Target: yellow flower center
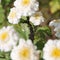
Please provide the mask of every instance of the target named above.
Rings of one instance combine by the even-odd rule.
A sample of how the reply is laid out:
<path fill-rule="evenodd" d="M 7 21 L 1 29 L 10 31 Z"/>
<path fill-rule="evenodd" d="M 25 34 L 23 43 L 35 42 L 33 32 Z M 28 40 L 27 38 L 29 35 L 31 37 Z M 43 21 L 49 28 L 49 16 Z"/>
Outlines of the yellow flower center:
<path fill-rule="evenodd" d="M 37 20 L 40 16 L 39 14 L 35 14 L 34 16 Z"/>
<path fill-rule="evenodd" d="M 16 17 L 16 12 L 11 12 L 10 15 L 11 19 L 12 18 Z"/>
<path fill-rule="evenodd" d="M 30 1 L 31 0 L 22 0 L 22 5 L 27 6 L 25 5 L 29 5 Z"/>
<path fill-rule="evenodd" d="M 51 56 L 55 57 L 57 57 L 55 58 L 60 57 L 60 49 L 56 48 L 54 49 L 53 50 Z"/>
<path fill-rule="evenodd" d="M 6 32 L 5 32 L 0 35 L 0 39 L 3 41 L 6 41 L 4 40 L 8 37 L 8 33 Z"/>
<path fill-rule="evenodd" d="M 24 48 L 19 52 L 19 56 L 23 58 L 22 59 L 30 58 L 29 57 L 30 53 L 30 50 L 29 49 L 25 47 L 26 48 Z"/>

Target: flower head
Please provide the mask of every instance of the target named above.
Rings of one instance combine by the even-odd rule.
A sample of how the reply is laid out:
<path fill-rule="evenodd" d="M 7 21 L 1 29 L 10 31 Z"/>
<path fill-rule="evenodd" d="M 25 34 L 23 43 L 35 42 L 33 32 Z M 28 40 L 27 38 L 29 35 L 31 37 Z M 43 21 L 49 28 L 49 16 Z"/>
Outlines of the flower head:
<path fill-rule="evenodd" d="M 17 0 L 14 3 L 14 6 L 20 11 L 20 14 L 22 14 L 23 16 L 29 16 L 34 13 L 38 10 L 39 3 L 36 0 Z M 22 13 L 21 13 L 22 12 Z"/>
<path fill-rule="evenodd" d="M 50 22 L 49 26 L 53 26 L 56 27 L 60 26 L 60 19 L 56 20 L 54 20 Z"/>
<path fill-rule="evenodd" d="M 11 53 L 11 59 L 14 60 L 18 60 L 16 59 L 21 60 L 38 60 L 39 58 L 39 51 L 37 51 L 35 47 L 32 43 L 31 40 L 29 40 L 25 41 L 24 39 L 20 39 L 19 45 L 15 47 L 14 48 Z"/>
<path fill-rule="evenodd" d="M 55 33 L 55 36 L 59 38 L 60 38 L 60 26 L 59 26 L 54 29 Z"/>
<path fill-rule="evenodd" d="M 21 14 L 19 14 L 19 10 L 17 10 L 14 6 L 13 9 L 12 7 L 8 16 L 8 19 L 9 23 L 16 24 L 18 24 L 20 20 L 19 19 L 21 18 Z"/>
<path fill-rule="evenodd" d="M 31 16 L 29 21 L 33 23 L 34 25 L 38 25 L 42 23 L 43 21 L 44 23 L 44 17 L 43 17 L 41 12 L 39 12 L 35 13 L 35 14 Z"/>
<path fill-rule="evenodd" d="M 51 21 L 49 25 L 52 26 L 54 26 L 55 36 L 59 38 L 60 38 L 60 19 L 56 20 Z"/>
<path fill-rule="evenodd" d="M 1 51 L 5 51 L 5 52 L 9 51 L 17 44 L 18 38 L 18 34 L 17 34 L 12 26 L 8 26 L 6 27 L 2 27 L 4 28 L 0 29 L 0 49 Z"/>
<path fill-rule="evenodd" d="M 47 44 L 46 42 L 44 49 L 43 47 L 43 58 L 46 60 L 60 60 L 60 40 L 54 39 L 56 40 L 50 40 L 52 39 L 48 40 Z"/>

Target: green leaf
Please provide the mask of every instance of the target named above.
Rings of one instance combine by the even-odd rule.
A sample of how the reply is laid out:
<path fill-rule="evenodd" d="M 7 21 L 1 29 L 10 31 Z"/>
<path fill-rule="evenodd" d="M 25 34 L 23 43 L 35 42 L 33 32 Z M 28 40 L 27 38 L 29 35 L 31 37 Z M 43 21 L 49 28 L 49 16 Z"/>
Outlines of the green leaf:
<path fill-rule="evenodd" d="M 9 4 L 11 0 L 5 0 L 7 6 Z"/>
<path fill-rule="evenodd" d="M 51 31 L 49 27 L 47 26 L 42 26 L 44 27 L 40 27 L 35 31 L 38 32 L 43 33 L 45 35 L 48 34 L 46 35 L 51 36 Z M 45 34 L 45 33 L 46 33 L 47 34 Z"/>
<path fill-rule="evenodd" d="M 27 24 L 21 24 L 22 29 L 24 33 L 24 36 L 27 38 L 25 39 L 29 39 L 29 36 L 30 32 L 29 28 Z"/>
<path fill-rule="evenodd" d="M 0 4 L 0 23 L 3 23 L 4 19 L 5 19 L 4 14 L 4 10 Z"/>
<path fill-rule="evenodd" d="M 0 51 L 0 58 L 4 58 L 4 53 Z"/>
<path fill-rule="evenodd" d="M 5 55 L 6 60 L 10 60 L 10 53 L 12 52 L 6 52 Z"/>
<path fill-rule="evenodd" d="M 2 5 L 4 6 L 8 5 L 11 1 L 12 0 L 1 0 Z"/>
<path fill-rule="evenodd" d="M 8 52 L 0 51 L 0 60 L 10 60 L 10 52 Z"/>
<path fill-rule="evenodd" d="M 49 27 L 48 26 L 44 26 L 42 27 L 38 27 L 35 33 L 34 38 L 34 44 L 38 43 L 36 44 L 43 44 L 39 47 L 42 49 L 42 45 L 47 41 L 47 39 L 51 37 L 51 31 Z M 40 42 L 39 43 L 39 41 L 40 41 Z"/>
<path fill-rule="evenodd" d="M 44 46 L 44 40 L 41 40 L 37 42 L 36 45 L 38 50 L 42 50 Z"/>
<path fill-rule="evenodd" d="M 23 16 L 22 15 L 21 19 L 26 20 L 27 20 L 27 17 Z"/>
<path fill-rule="evenodd" d="M 56 11 L 60 10 L 60 1 L 58 0 L 52 0 L 50 3 L 50 5 L 51 9 L 50 7 L 51 13 L 55 13 Z"/>
<path fill-rule="evenodd" d="M 24 23 L 23 25 L 22 23 L 19 25 L 15 25 L 15 28 L 17 32 L 18 30 L 20 37 L 21 37 L 25 39 L 25 40 L 29 39 L 30 30 L 29 29 L 28 25 Z"/>

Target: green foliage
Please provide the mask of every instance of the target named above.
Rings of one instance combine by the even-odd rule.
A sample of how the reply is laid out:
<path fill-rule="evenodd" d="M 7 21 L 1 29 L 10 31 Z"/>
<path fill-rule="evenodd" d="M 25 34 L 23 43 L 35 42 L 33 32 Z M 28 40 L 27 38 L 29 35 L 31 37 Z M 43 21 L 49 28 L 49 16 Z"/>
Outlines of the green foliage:
<path fill-rule="evenodd" d="M 60 0 L 53 0 L 50 2 L 51 12 L 54 13 L 59 10 L 60 10 Z"/>
<path fill-rule="evenodd" d="M 0 6 L 0 23 L 4 23 L 3 22 L 5 18 L 4 13 L 4 8 L 3 10 L 1 3 Z"/>
<path fill-rule="evenodd" d="M 23 16 L 22 15 L 21 19 L 26 20 L 27 20 L 27 17 Z"/>
<path fill-rule="evenodd" d="M 35 31 L 38 32 L 43 33 L 45 36 L 47 34 L 49 37 L 51 34 L 51 32 L 49 27 L 47 26 L 42 26 L 44 27 L 40 27 Z M 46 33 L 46 34 L 45 35 L 45 33 Z"/>
<path fill-rule="evenodd" d="M 4 6 L 8 5 L 11 1 L 12 0 L 1 0 L 2 5 Z"/>
<path fill-rule="evenodd" d="M 46 42 L 47 42 L 47 38 L 48 40 L 51 36 L 51 31 L 49 27 L 48 26 L 44 26 L 42 27 L 37 27 L 34 38 L 34 40 L 35 38 L 34 43 L 37 47 L 37 49 L 41 51 L 40 60 L 43 60 L 43 57 L 42 59 L 43 55 L 43 48 Z"/>
<path fill-rule="evenodd" d="M 10 2 L 10 0 L 5 0 L 6 4 L 8 5 Z"/>
<path fill-rule="evenodd" d="M 3 52 L 0 51 L 0 60 L 11 60 L 10 57 L 10 52 L 5 52 L 1 51 Z"/>
<path fill-rule="evenodd" d="M 35 44 L 37 40 L 38 42 L 40 40 L 43 42 L 48 38 L 51 36 L 51 31 L 49 27 L 48 26 L 44 26 L 42 27 L 38 27 L 35 33 Z M 42 40 L 43 40 L 44 41 L 42 41 Z"/>
<path fill-rule="evenodd" d="M 46 42 L 47 41 L 46 38 L 49 38 L 51 36 L 51 32 L 49 28 L 46 26 L 42 27 L 40 27 L 36 30 L 35 34 L 35 38 L 34 42 L 37 46 L 39 50 L 42 50 L 44 46 L 44 45 Z"/>
<path fill-rule="evenodd" d="M 18 30 L 20 37 L 25 39 L 25 40 L 29 39 L 30 30 L 29 29 L 28 25 L 24 23 L 25 24 L 15 25 L 14 26 L 17 32 Z"/>

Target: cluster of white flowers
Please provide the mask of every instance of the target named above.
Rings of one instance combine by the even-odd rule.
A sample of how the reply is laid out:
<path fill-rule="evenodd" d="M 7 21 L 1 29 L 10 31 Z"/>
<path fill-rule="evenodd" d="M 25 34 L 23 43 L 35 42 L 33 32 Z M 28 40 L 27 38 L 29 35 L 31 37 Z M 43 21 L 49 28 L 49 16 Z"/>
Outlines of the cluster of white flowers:
<path fill-rule="evenodd" d="M 31 22 L 35 25 L 38 25 L 42 23 L 43 21 L 44 23 L 44 19 L 41 13 L 42 12 L 37 12 L 39 9 L 39 4 L 37 0 L 17 0 L 14 2 L 14 6 L 13 9 L 12 7 L 8 16 L 8 19 L 9 23 L 16 24 L 18 24 L 19 23 L 22 16 L 29 16 L 31 18 L 29 19 L 30 21 Z"/>
<path fill-rule="evenodd" d="M 39 55 L 40 51 L 36 49 L 38 48 L 34 45 L 33 45 L 32 41 L 28 39 L 26 42 L 23 38 L 20 38 L 18 33 L 14 30 L 13 26 L 8 26 L 6 27 L 2 27 L 4 28 L 0 29 L 0 50 L 6 52 L 11 51 L 10 58 L 11 56 L 11 60 L 18 60 L 16 59 L 21 60 L 39 60 Z M 39 9 L 39 4 L 37 0 L 15 0 L 14 5 L 14 7 L 10 9 L 10 12 L 7 18 L 9 23 L 16 24 L 18 24 L 19 23 L 22 16 L 29 16 L 30 17 L 30 21 L 35 25 L 38 25 L 42 22 L 44 22 L 44 18 L 42 16 L 41 12 L 36 13 Z M 33 22 L 34 21 L 36 22 Z"/>
<path fill-rule="evenodd" d="M 60 38 L 60 19 L 56 20 L 54 20 L 50 22 L 49 26 L 53 26 L 54 28 L 55 33 L 56 31 L 55 36 L 59 38 Z"/>
<path fill-rule="evenodd" d="M 30 42 L 32 41 L 28 39 L 27 41 L 23 40 L 25 39 L 19 38 L 18 33 L 14 30 L 13 26 L 8 26 L 6 27 L 2 27 L 4 28 L 0 29 L 0 51 L 2 51 L 6 52 L 11 51 L 11 59 L 14 60 L 18 60 L 16 59 L 21 60 L 39 60 L 39 53 L 40 53 L 38 49 L 37 51 L 37 47 L 32 44 L 34 43 Z M 18 46 L 17 44 L 18 42 Z"/>
<path fill-rule="evenodd" d="M 28 39 L 26 42 L 25 40 L 18 37 L 18 33 L 14 30 L 13 26 L 8 26 L 6 27 L 2 27 L 4 28 L 0 29 L 0 50 L 6 52 L 11 51 L 11 59 L 14 60 L 18 60 L 16 59 L 21 60 L 39 60 L 39 55 L 40 51 L 36 49 L 38 48 L 32 44 L 34 43 L 30 42 L 32 41 Z M 19 44 L 17 46 L 17 42 L 19 41 Z"/>
<path fill-rule="evenodd" d="M 49 39 L 45 45 L 43 49 L 43 56 L 44 60 L 60 60 L 60 40 L 57 39 L 53 40 Z"/>
<path fill-rule="evenodd" d="M 54 39 L 56 40 L 49 39 L 45 45 L 43 49 L 43 56 L 44 60 L 60 60 L 60 39 Z M 49 26 L 53 27 L 55 32 L 56 32 L 55 35 L 56 37 L 60 38 L 60 19 L 56 20 L 54 20 L 50 22 Z"/>
<path fill-rule="evenodd" d="M 52 40 L 54 39 L 49 39 L 45 45 L 43 49 L 43 59 L 46 60 L 60 60 L 60 39 L 58 39 Z M 56 20 L 54 20 L 50 22 L 49 26 L 54 27 L 54 31 L 56 32 L 55 35 L 56 37 L 60 38 L 60 19 Z"/>
<path fill-rule="evenodd" d="M 9 22 L 14 24 L 18 24 L 18 23 L 20 20 L 21 16 L 30 16 L 36 12 L 39 8 L 37 7 L 39 7 L 39 3 L 35 0 L 17 0 L 14 2 L 14 6 L 15 7 L 11 8 L 10 14 L 9 12 L 8 20 Z"/>
<path fill-rule="evenodd" d="M 24 38 L 19 37 L 19 34 L 14 30 L 13 26 L 8 26 L 6 27 L 2 27 L 4 28 L 0 29 L 0 51 L 8 52 L 11 51 L 10 56 L 11 60 L 39 60 L 39 57 L 40 51 L 36 49 L 38 48 L 33 44 L 31 40 L 27 39 L 27 40 L 22 39 Z M 36 26 L 39 25 L 44 22 L 44 18 L 42 14 L 39 10 L 39 4 L 37 0 L 15 0 L 14 5 L 14 7 L 10 9 L 10 12 L 7 18 L 8 18 L 9 23 L 16 24 L 18 24 L 19 23 L 22 16 L 28 17 L 27 16 L 29 17 L 29 22 L 34 23 L 32 24 Z M 43 49 L 43 59 L 46 60 L 60 60 L 60 43 L 60 39 L 59 40 L 57 39 L 54 40 L 50 39 L 49 39 L 45 45 Z M 49 26 L 54 26 L 54 30 L 56 33 L 55 32 L 56 37 L 60 38 L 60 25 L 60 19 L 58 20 L 54 20 L 50 22 Z"/>

